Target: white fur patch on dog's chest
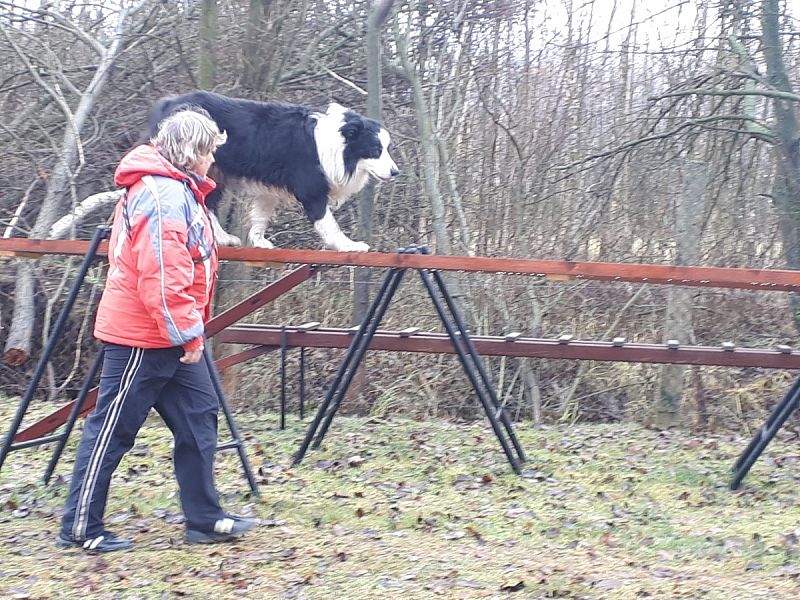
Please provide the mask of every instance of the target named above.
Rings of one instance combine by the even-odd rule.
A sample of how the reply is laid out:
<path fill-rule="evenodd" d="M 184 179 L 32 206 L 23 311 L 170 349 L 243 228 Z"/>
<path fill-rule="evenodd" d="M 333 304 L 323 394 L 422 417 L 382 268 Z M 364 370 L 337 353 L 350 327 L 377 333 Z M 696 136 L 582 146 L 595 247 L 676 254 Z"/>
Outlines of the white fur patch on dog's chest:
<path fill-rule="evenodd" d="M 353 177 L 348 180 L 343 184 L 339 184 L 329 181 L 330 189 L 328 200 L 328 204 L 331 209 L 335 210 L 341 206 L 355 194 L 359 192 L 365 184 L 368 177 L 367 173 L 359 171 L 354 173 Z"/>

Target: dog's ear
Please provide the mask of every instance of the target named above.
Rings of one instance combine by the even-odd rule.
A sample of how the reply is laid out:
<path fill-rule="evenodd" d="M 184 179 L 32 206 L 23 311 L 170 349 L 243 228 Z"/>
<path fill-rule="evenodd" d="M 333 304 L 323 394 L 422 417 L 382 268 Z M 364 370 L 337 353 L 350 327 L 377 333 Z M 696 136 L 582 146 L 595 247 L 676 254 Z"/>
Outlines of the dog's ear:
<path fill-rule="evenodd" d="M 353 120 L 349 120 L 344 124 L 340 130 L 344 138 L 349 141 L 355 139 L 363 131 L 364 127 L 363 121 L 360 119 L 355 119 Z"/>

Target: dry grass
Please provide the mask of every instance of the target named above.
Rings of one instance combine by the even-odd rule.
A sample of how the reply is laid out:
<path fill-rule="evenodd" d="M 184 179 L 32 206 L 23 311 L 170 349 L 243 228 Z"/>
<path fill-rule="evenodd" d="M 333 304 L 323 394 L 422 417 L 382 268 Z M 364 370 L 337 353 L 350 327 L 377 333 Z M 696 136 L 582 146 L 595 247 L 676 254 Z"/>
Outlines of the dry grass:
<path fill-rule="evenodd" d="M 54 548 L 53 541 L 66 487 L 62 478 L 47 488 L 38 483 L 50 454 L 48 447 L 13 452 L 0 475 L 1 537 L 4 557 L 0 565 L 0 598 L 301 598 L 342 600 L 384 598 L 626 598 L 793 599 L 800 595 L 797 518 L 800 471 L 796 442 L 776 441 L 737 493 L 728 490 L 729 468 L 747 440 L 720 436 L 695 437 L 685 432 L 660 433 L 633 426 L 586 426 L 538 431 L 519 425 L 519 436 L 530 458 L 524 478 L 512 474 L 490 429 L 480 424 L 337 418 L 321 451 L 311 452 L 297 469 L 286 466 L 305 429 L 293 416 L 286 431 L 278 431 L 275 419 L 238 415 L 240 428 L 248 435 L 248 452 L 258 473 L 263 498 L 249 499 L 234 453 L 220 454 L 218 483 L 229 509 L 261 517 L 263 525 L 238 543 L 213 547 L 185 547 L 169 457 L 169 435 L 155 418 L 146 425 L 135 448 L 117 472 L 107 515 L 108 527 L 135 539 L 136 551 L 98 557 Z M 7 423 L 14 404 L 4 403 L 0 413 Z M 66 457 L 58 473 L 70 471 Z"/>

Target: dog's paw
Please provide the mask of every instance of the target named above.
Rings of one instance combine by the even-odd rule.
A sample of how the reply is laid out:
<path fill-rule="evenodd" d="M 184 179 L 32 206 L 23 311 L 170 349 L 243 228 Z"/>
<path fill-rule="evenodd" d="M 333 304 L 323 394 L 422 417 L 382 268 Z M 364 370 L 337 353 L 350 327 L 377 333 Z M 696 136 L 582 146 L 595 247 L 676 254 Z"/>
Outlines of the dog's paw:
<path fill-rule="evenodd" d="M 343 252 L 369 252 L 370 246 L 364 242 L 348 240 L 345 242 L 340 244 L 336 247 L 331 249 L 338 251 Z"/>
<path fill-rule="evenodd" d="M 243 245 L 240 238 L 236 236 L 229 234 L 225 233 L 224 235 L 217 235 L 217 243 L 222 246 L 226 246 L 239 247 Z"/>
<path fill-rule="evenodd" d="M 268 240 L 262 236 L 260 237 L 251 239 L 252 246 L 257 248 L 272 249 L 274 248 L 274 245 Z"/>

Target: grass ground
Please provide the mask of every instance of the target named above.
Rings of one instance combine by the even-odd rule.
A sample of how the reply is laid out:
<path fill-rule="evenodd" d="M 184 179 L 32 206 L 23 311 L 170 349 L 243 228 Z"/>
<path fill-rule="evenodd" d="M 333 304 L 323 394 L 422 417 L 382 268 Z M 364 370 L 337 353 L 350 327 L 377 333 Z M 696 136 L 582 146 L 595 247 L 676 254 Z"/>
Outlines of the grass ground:
<path fill-rule="evenodd" d="M 795 441 L 776 440 L 736 493 L 727 489 L 730 465 L 747 442 L 746 438 L 654 431 L 627 425 L 534 429 L 520 425 L 517 432 L 530 460 L 522 477 L 512 474 L 490 429 L 483 425 L 337 417 L 322 449 L 309 453 L 300 467 L 288 468 L 289 459 L 302 438 L 305 425 L 290 417 L 288 430 L 279 431 L 273 418 L 238 415 L 238 424 L 248 437 L 247 451 L 260 480 L 261 499 L 250 498 L 234 452 L 222 452 L 218 460 L 218 485 L 230 510 L 260 517 L 261 527 L 237 543 L 210 547 L 184 546 L 166 429 L 155 419 L 150 420 L 114 478 L 106 526 L 136 540 L 135 552 L 93 556 L 78 550 L 57 550 L 53 543 L 74 447 L 70 445 L 58 469 L 59 477 L 48 488 L 39 483 L 51 451 L 49 447 L 13 452 L 0 473 L 0 598 L 294 598 L 352 600 L 387 598 L 603 598 L 797 599 L 800 595 L 800 531 L 798 497 L 800 454 Z M 15 407 L 6 402 L 0 409 L 5 424 Z"/>

